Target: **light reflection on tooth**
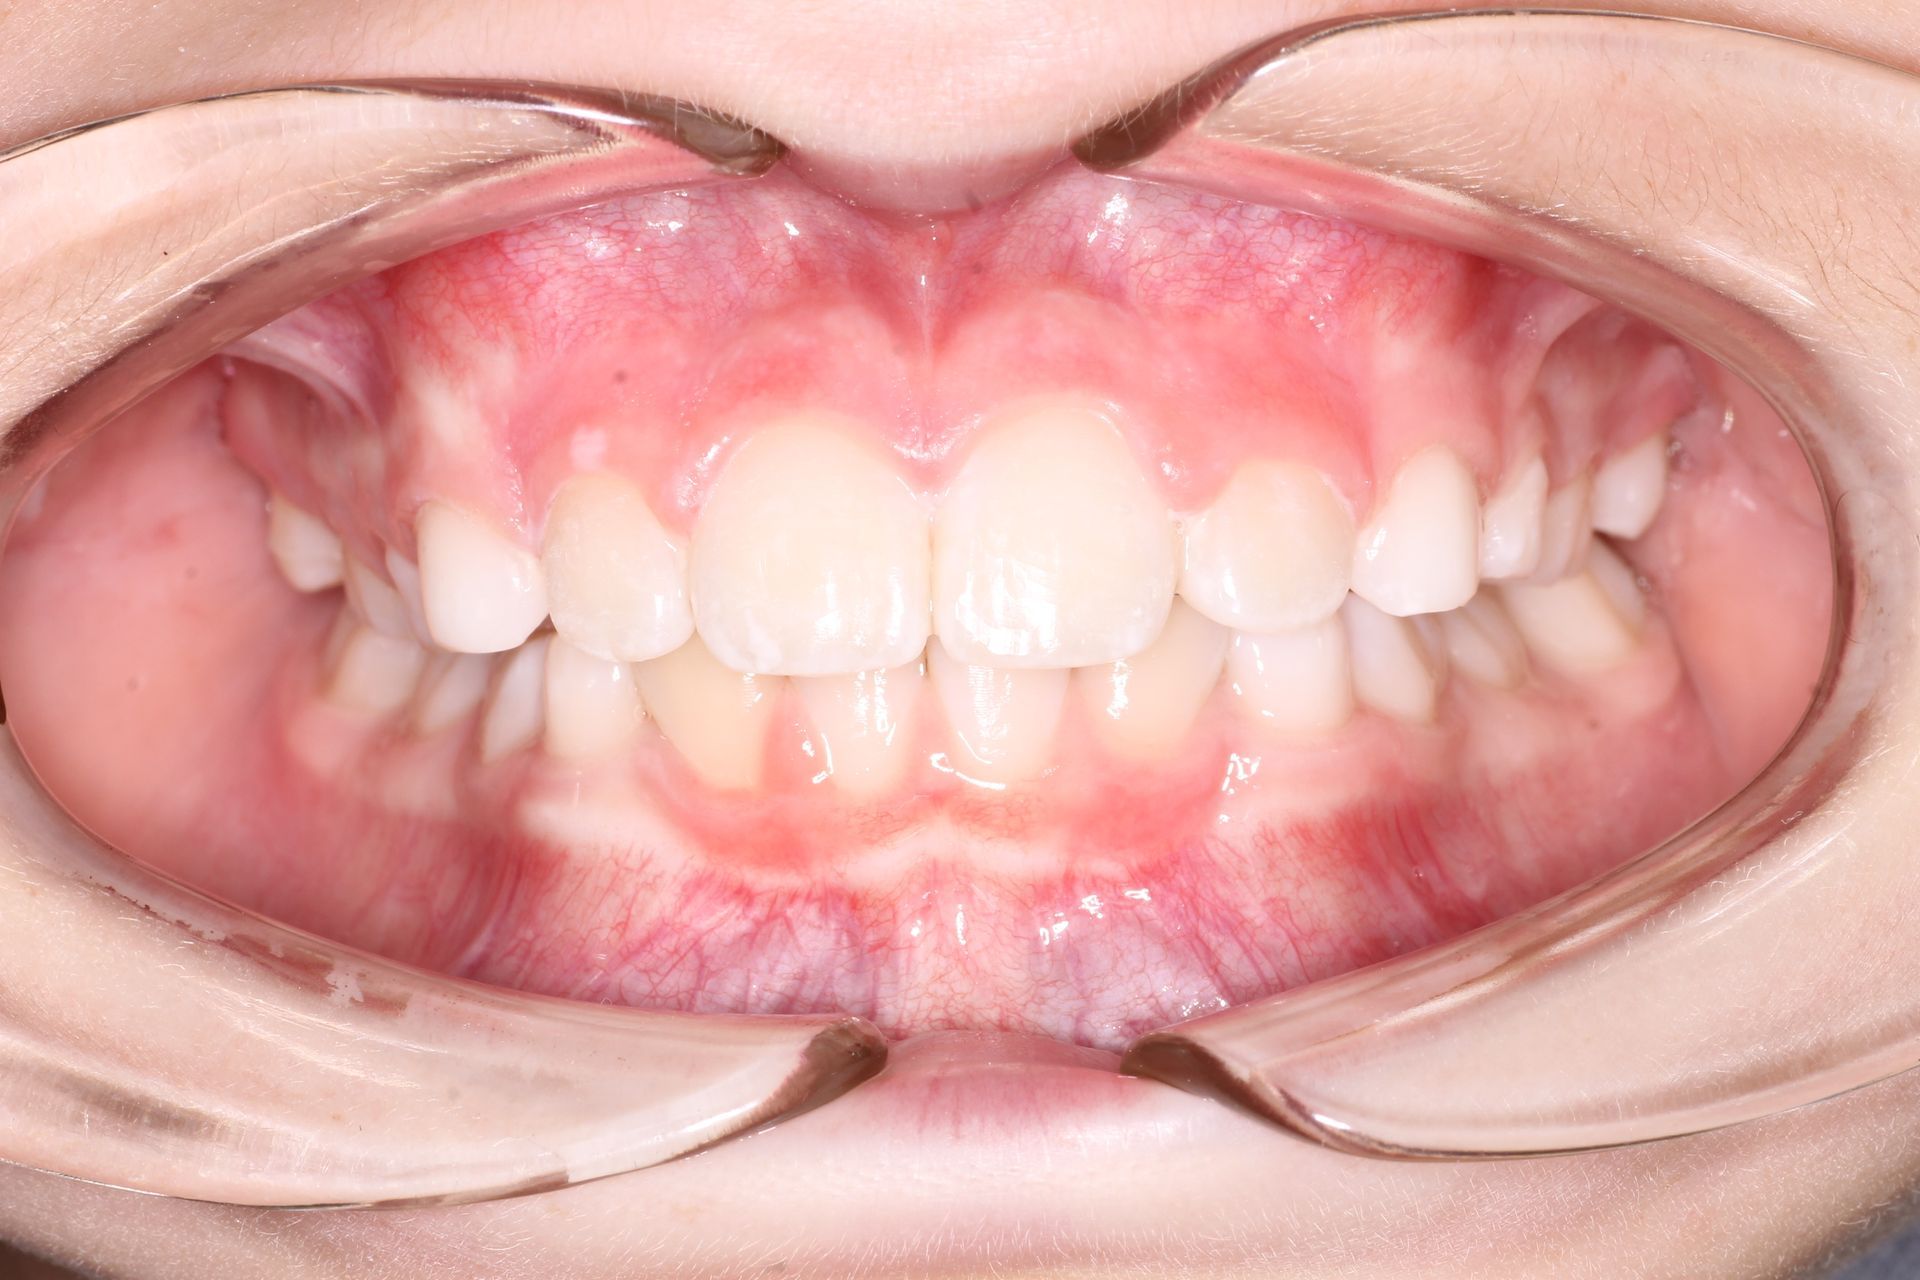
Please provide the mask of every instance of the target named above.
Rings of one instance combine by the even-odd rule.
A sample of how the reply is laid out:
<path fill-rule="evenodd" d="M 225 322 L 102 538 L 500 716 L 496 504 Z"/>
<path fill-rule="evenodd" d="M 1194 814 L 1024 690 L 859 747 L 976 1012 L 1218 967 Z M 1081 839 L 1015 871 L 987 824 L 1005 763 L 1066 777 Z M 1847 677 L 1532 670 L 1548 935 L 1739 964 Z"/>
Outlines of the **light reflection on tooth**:
<path fill-rule="evenodd" d="M 1118 426 L 1095 406 L 1050 401 L 1009 415 L 985 431 L 940 506 L 933 530 L 934 630 L 951 655 L 962 662 L 1024 668 L 1058 668 L 1098 665 L 1137 653 L 1149 644 L 1165 623 L 1177 575 L 1177 546 L 1170 515 L 1134 459 Z"/>
<path fill-rule="evenodd" d="M 1348 592 L 1356 532 L 1345 502 L 1318 471 L 1295 463 L 1261 460 L 1242 465 L 1211 505 L 1188 522 L 1185 531 L 1180 593 L 1196 610 L 1229 627 L 1258 632 L 1285 631 L 1332 616 Z"/>
<path fill-rule="evenodd" d="M 902 665 L 922 653 L 929 633 L 929 524 L 919 497 L 887 461 L 838 425 L 822 420 L 803 420 L 761 427 L 728 461 L 702 511 L 689 551 L 689 578 L 695 618 L 703 640 L 718 659 L 737 670 L 792 675 L 837 675 Z"/>
<path fill-rule="evenodd" d="M 1524 642 L 1496 595 L 1489 591 L 1482 591 L 1463 608 L 1439 616 L 1439 625 L 1451 665 L 1482 684 L 1507 689 L 1517 688 L 1527 674 L 1527 662 Z"/>
<path fill-rule="evenodd" d="M 1482 516 L 1479 557 L 1480 576 L 1484 579 L 1501 580 L 1527 576 L 1537 568 L 1541 552 L 1542 528 L 1549 485 L 1548 471 L 1543 460 L 1534 458 L 1509 471 L 1498 492 L 1488 502 Z"/>
<path fill-rule="evenodd" d="M 697 635 L 677 651 L 633 667 L 644 705 L 670 742 L 703 781 L 720 788 L 745 789 L 758 785 L 763 774 L 768 730 L 785 677 L 736 673 L 719 662 Z"/>
<path fill-rule="evenodd" d="M 415 732 L 424 736 L 436 734 L 463 720 L 479 706 L 486 692 L 493 662 L 485 655 L 435 653 L 421 682 L 421 690 L 412 716 Z"/>
<path fill-rule="evenodd" d="M 1595 475 L 1592 499 L 1592 524 L 1597 531 L 1627 540 L 1639 538 L 1652 525 L 1664 501 L 1668 475 L 1668 442 L 1665 433 L 1657 433 L 1606 462 Z"/>
<path fill-rule="evenodd" d="M 1055 758 L 1054 741 L 1063 711 L 1071 672 L 1062 669 L 1034 670 L 972 665 L 962 662 L 936 641 L 928 649 L 929 673 L 947 719 L 950 732 L 952 767 L 962 776 L 983 783 L 1002 784 L 1036 778 L 1046 771 Z"/>
<path fill-rule="evenodd" d="M 1464 604 L 1477 590 L 1480 525 L 1477 483 L 1469 466 L 1451 449 L 1437 444 L 1419 452 L 1400 467 L 1370 521 L 1359 534 L 1352 572 L 1352 592 L 1385 612 L 1400 616 L 1444 611 Z"/>
<path fill-rule="evenodd" d="M 1349 722 L 1354 704 L 1349 641 L 1339 616 L 1290 631 L 1264 634 L 1238 633 L 1233 636 L 1227 662 L 1229 684 L 1245 711 L 1285 733 L 1305 736 L 1328 732 Z"/>
<path fill-rule="evenodd" d="M 1548 497 L 1543 517 L 1541 557 L 1529 580 L 1537 582 L 1552 582 L 1570 573 L 1584 563 L 1593 535 L 1591 507 L 1592 475 L 1583 470 Z"/>
<path fill-rule="evenodd" d="M 1444 672 L 1439 655 L 1434 652 L 1411 621 L 1382 612 L 1363 599 L 1351 599 L 1341 613 L 1352 653 L 1354 689 L 1360 703 L 1402 721 L 1425 724 L 1433 720 Z"/>
<path fill-rule="evenodd" d="M 834 787 L 857 798 L 879 795 L 898 785 L 913 763 L 918 725 L 925 699 L 925 663 L 918 660 L 892 668 L 836 676 L 796 677 L 792 680 L 824 749 Z"/>
<path fill-rule="evenodd" d="M 487 701 L 481 727 L 480 754 L 483 763 L 493 763 L 534 744 L 540 736 L 544 714 L 545 662 L 548 637 L 542 636 L 531 640 L 505 657 Z"/>
<path fill-rule="evenodd" d="M 610 659 L 641 662 L 673 652 L 692 636 L 694 624 L 688 597 L 684 549 L 662 526 L 638 489 L 623 479 L 610 474 L 588 474 L 570 478 L 556 494 L 547 518 L 542 559 L 554 628 L 583 652 Z"/>
<path fill-rule="evenodd" d="M 415 521 L 425 618 L 435 644 L 452 651 L 475 653 L 503 652 L 521 645 L 547 616 L 546 586 L 538 559 L 510 538 L 481 518 L 442 502 L 430 500 L 421 507 Z"/>
<path fill-rule="evenodd" d="M 344 554 L 341 541 L 324 522 L 276 493 L 269 497 L 267 541 L 269 551 L 284 578 L 296 589 L 305 592 L 322 591 L 341 584 L 344 572 Z"/>
<path fill-rule="evenodd" d="M 560 637 L 548 642 L 545 675 L 546 720 L 545 747 L 549 754 L 566 759 L 583 760 L 609 756 L 631 741 L 645 715 L 632 671 L 624 664 L 587 654 Z"/>
<path fill-rule="evenodd" d="M 1093 726 L 1096 738 L 1114 754 L 1140 762 L 1166 759 L 1175 753 L 1219 682 L 1230 639 L 1228 630 L 1177 599 L 1161 634 L 1144 652 L 1109 665 L 1076 669 L 1071 679 Z"/>
<path fill-rule="evenodd" d="M 387 635 L 368 627 L 355 625 L 341 639 L 326 692 L 327 701 L 347 709 L 383 715 L 402 708 L 412 696 L 427 655 L 410 637 Z"/>
<path fill-rule="evenodd" d="M 345 563 L 344 580 L 347 598 L 353 610 L 375 630 L 393 637 L 412 637 L 413 630 L 406 606 L 397 591 L 377 570 L 350 555 Z"/>
<path fill-rule="evenodd" d="M 1589 675 L 1616 667 L 1634 655 L 1646 617 L 1646 604 L 1631 570 L 1603 546 L 1595 544 L 1585 570 L 1546 584 L 1510 584 L 1501 589 L 1502 597 L 1529 650 L 1546 665 L 1569 676 Z"/>

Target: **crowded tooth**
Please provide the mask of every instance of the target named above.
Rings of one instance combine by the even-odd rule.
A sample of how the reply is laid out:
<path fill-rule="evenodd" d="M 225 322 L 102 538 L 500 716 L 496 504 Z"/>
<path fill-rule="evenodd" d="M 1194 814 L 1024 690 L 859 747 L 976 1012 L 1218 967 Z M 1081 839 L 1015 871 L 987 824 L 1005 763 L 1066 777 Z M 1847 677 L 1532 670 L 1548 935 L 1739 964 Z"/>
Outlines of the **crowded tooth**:
<path fill-rule="evenodd" d="M 1592 478 L 1589 472 L 1583 471 L 1550 496 L 1544 509 L 1540 558 L 1530 579 L 1535 581 L 1553 582 L 1572 572 L 1584 563 L 1593 533 L 1591 508 Z"/>
<path fill-rule="evenodd" d="M 1501 580 L 1527 576 L 1534 571 L 1540 559 L 1543 521 L 1549 486 L 1547 467 L 1542 459 L 1534 457 L 1507 476 L 1498 492 L 1488 502 L 1482 516 L 1478 565 L 1482 579 Z"/>
<path fill-rule="evenodd" d="M 1204 615 L 1230 627 L 1257 632 L 1280 632 L 1331 617 L 1347 594 L 1354 555 L 1355 530 L 1345 502 L 1319 472 L 1297 464 L 1263 460 L 1242 465 L 1211 505 L 1186 525 L 1180 594 Z"/>
<path fill-rule="evenodd" d="M 589 474 L 570 478 L 559 490 L 548 513 L 542 560 L 554 629 L 577 648 L 600 658 L 642 662 L 675 651 L 692 636 L 694 623 L 688 598 L 684 550 L 661 525 L 637 488 L 615 475 Z"/>
<path fill-rule="evenodd" d="M 454 654 L 441 652 L 434 655 L 421 683 L 421 691 L 413 713 L 414 730 L 421 735 L 431 735 L 442 731 L 463 719 L 477 708 L 485 695 L 492 661 L 484 655 Z"/>
<path fill-rule="evenodd" d="M 521 646 L 547 616 L 546 584 L 537 558 L 480 518 L 437 500 L 423 504 L 415 520 L 425 618 L 435 644 L 452 651 L 475 653 L 503 652 Z"/>
<path fill-rule="evenodd" d="M 1178 567 L 1171 519 L 1114 422 L 1093 407 L 1056 402 L 1010 414 L 988 429 L 954 481 L 936 517 L 933 534 L 934 629 L 954 661 L 1020 668 L 1062 668 L 1103 664 L 1138 653 L 1158 634 L 1168 615 Z"/>
<path fill-rule="evenodd" d="M 1596 531 L 1629 540 L 1642 536 L 1654 521 L 1665 497 L 1668 469 L 1668 448 L 1665 434 L 1656 434 L 1607 461 L 1595 475 L 1592 499 L 1592 523 Z"/>
<path fill-rule="evenodd" d="M 1548 584 L 1511 584 L 1502 588 L 1503 599 L 1528 648 L 1545 663 L 1566 675 L 1587 675 L 1618 666 L 1635 652 L 1645 620 L 1645 602 L 1632 571 L 1602 544 L 1594 544 L 1584 570 Z"/>
<path fill-rule="evenodd" d="M 351 608 L 375 630 L 393 637 L 413 637 L 414 633 L 407 607 L 397 590 L 378 571 L 356 557 L 350 556 L 346 560 L 343 577 L 347 597 Z"/>
<path fill-rule="evenodd" d="M 1339 616 L 1289 631 L 1263 634 L 1241 633 L 1234 635 L 1228 657 L 1228 682 L 1248 712 L 1288 734 L 1307 735 L 1322 733 L 1342 726 L 1352 717 L 1353 697 L 1349 642 Z"/>
<path fill-rule="evenodd" d="M 487 701 L 481 727 L 480 754 L 483 763 L 491 763 L 532 745 L 539 738 L 543 720 L 547 637 L 541 636 L 516 649 L 504 659 Z"/>
<path fill-rule="evenodd" d="M 792 680 L 825 752 L 828 773 L 837 789 L 859 798 L 884 794 L 902 780 L 913 763 L 916 728 L 925 697 L 926 678 L 923 661 L 917 660 L 897 667 L 835 676 L 797 677 Z"/>
<path fill-rule="evenodd" d="M 389 547 L 385 554 L 384 561 L 396 593 L 400 598 L 411 632 L 423 643 L 431 643 L 433 638 L 426 624 L 422 599 L 420 574 L 416 566 L 396 550 Z"/>
<path fill-rule="evenodd" d="M 426 653 L 411 637 L 388 635 L 367 626 L 353 625 L 340 642 L 325 697 L 340 707 L 381 715 L 398 710 L 411 699 L 426 658 Z"/>
<path fill-rule="evenodd" d="M 937 642 L 928 649 L 928 670 L 947 719 L 952 739 L 951 764 L 958 774 L 980 783 L 1001 784 L 1034 778 L 1045 772 L 1055 757 L 1054 745 L 1071 673 L 1060 669 L 1014 669 L 966 664 Z"/>
<path fill-rule="evenodd" d="M 1076 669 L 1072 681 L 1085 705 L 1099 741 L 1115 754 L 1134 760 L 1158 760 L 1173 755 L 1217 685 L 1227 653 L 1229 631 L 1177 599 L 1159 637 L 1141 653 L 1105 666 Z"/>
<path fill-rule="evenodd" d="M 1440 632 L 1451 664 L 1481 684 L 1508 689 L 1516 688 L 1527 674 L 1527 663 L 1524 642 L 1499 601 L 1491 592 L 1483 591 L 1461 609 L 1439 615 Z"/>
<path fill-rule="evenodd" d="M 763 771 L 767 735 L 784 677 L 738 673 L 719 662 L 697 635 L 675 652 L 633 667 L 645 707 L 671 743 L 702 781 L 719 788 L 746 789 L 759 784 Z"/>
<path fill-rule="evenodd" d="M 1428 723 L 1433 719 L 1443 674 L 1438 658 L 1412 621 L 1385 613 L 1359 598 L 1350 600 L 1342 613 L 1351 650 L 1354 689 L 1360 703 L 1407 723 Z"/>
<path fill-rule="evenodd" d="M 1477 590 L 1480 525 L 1477 485 L 1471 469 L 1451 448 L 1436 445 L 1421 451 L 1403 464 L 1371 519 L 1359 535 L 1352 570 L 1352 591 L 1384 612 L 1399 616 L 1445 611 L 1463 605 Z"/>
<path fill-rule="evenodd" d="M 719 661 L 740 671 L 793 675 L 837 675 L 902 665 L 923 651 L 929 634 L 929 529 L 921 501 L 886 460 L 834 423 L 810 420 L 763 428 L 744 443 L 726 465 L 704 507 L 689 552 L 689 578 L 696 622 L 702 639 Z"/>
<path fill-rule="evenodd" d="M 545 748 L 552 755 L 568 759 L 592 759 L 612 754 L 631 740 L 645 715 L 631 669 L 624 664 L 588 654 L 557 636 L 548 643 L 545 671 Z"/>
<path fill-rule="evenodd" d="M 316 592 L 340 585 L 344 574 L 344 555 L 341 541 L 324 522 L 275 493 L 269 497 L 267 541 L 269 551 L 287 582 L 301 592 Z"/>

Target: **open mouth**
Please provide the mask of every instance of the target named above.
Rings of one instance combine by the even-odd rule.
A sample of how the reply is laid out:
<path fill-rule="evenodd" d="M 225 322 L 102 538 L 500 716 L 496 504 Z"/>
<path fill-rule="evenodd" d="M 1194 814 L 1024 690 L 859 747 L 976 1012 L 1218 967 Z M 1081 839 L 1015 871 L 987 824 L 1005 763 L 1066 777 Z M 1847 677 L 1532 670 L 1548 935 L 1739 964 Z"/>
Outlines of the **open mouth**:
<path fill-rule="evenodd" d="M 1818 491 L 1795 442 L 1758 396 L 1685 346 L 1597 300 L 1515 269 L 1353 225 L 1071 171 L 969 216 L 927 222 L 856 211 L 779 172 L 736 189 L 637 196 L 500 233 L 400 265 L 301 310 L 184 377 L 83 446 L 24 509 L 0 566 L 0 658 L 10 726 L 50 793 L 108 842 L 248 907 L 396 958 L 515 988 L 655 1009 L 865 1015 L 894 1038 L 947 1029 L 1029 1032 L 1095 1048 L 1456 936 L 1582 882 L 1670 837 L 1740 788 L 1788 738 L 1822 674 L 1832 605 L 1829 541 Z"/>

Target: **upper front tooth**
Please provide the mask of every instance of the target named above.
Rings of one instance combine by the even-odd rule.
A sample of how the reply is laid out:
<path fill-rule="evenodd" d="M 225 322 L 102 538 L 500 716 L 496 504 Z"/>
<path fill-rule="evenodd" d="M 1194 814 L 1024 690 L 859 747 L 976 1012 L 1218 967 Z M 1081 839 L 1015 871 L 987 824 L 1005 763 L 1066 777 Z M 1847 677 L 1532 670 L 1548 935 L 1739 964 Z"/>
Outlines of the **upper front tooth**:
<path fill-rule="evenodd" d="M 420 508 L 416 522 L 423 601 L 427 626 L 438 646 L 458 652 L 489 653 L 514 649 L 525 641 L 547 616 L 547 596 L 543 572 L 536 557 L 486 521 L 440 501 L 429 501 Z"/>
<path fill-rule="evenodd" d="M 924 650 L 929 631 L 929 537 L 926 513 L 914 492 L 883 458 L 826 421 L 802 421 L 760 430 L 729 460 L 703 510 L 689 551 L 693 610 L 702 639 L 720 661 L 740 671 L 798 675 L 846 674 L 904 664 Z"/>
<path fill-rule="evenodd" d="M 784 678 L 740 673 L 719 663 L 697 635 L 673 653 L 634 666 L 644 706 L 698 777 L 715 787 L 743 789 L 757 786 L 763 774 L 767 735 Z"/>
<path fill-rule="evenodd" d="M 378 571 L 354 556 L 348 556 L 344 571 L 344 584 L 350 606 L 374 629 L 386 635 L 412 637 L 414 633 L 406 604 L 394 586 L 385 580 Z"/>
<path fill-rule="evenodd" d="M 546 726 L 545 745 L 549 754 L 570 759 L 588 759 L 608 755 L 628 743 L 645 716 L 631 670 L 622 663 L 589 655 L 562 638 L 553 638 L 548 645 L 545 673 Z"/>
<path fill-rule="evenodd" d="M 1228 626 L 1255 632 L 1278 632 L 1331 617 L 1348 592 L 1356 533 L 1345 502 L 1318 471 L 1294 463 L 1261 460 L 1241 466 L 1215 501 L 1186 525 L 1180 594 L 1203 614 Z"/>
<path fill-rule="evenodd" d="M 1543 518 L 1541 555 L 1531 578 L 1537 581 L 1553 581 L 1576 569 L 1584 562 L 1593 534 L 1591 508 L 1592 474 L 1583 470 L 1548 498 Z"/>
<path fill-rule="evenodd" d="M 1595 476 L 1592 500 L 1592 521 L 1597 531 L 1630 540 L 1642 536 L 1655 520 L 1666 494 L 1668 469 L 1667 437 L 1658 432 L 1627 451 L 1608 460 Z"/>
<path fill-rule="evenodd" d="M 1389 615 L 1356 598 L 1349 601 L 1342 613 L 1351 647 L 1355 693 L 1363 704 L 1404 721 L 1424 723 L 1433 720 L 1443 673 L 1437 654 L 1429 647 L 1412 621 Z"/>
<path fill-rule="evenodd" d="M 1547 467 L 1542 459 L 1535 457 L 1510 473 L 1486 507 L 1482 519 L 1479 559 L 1480 576 L 1484 579 L 1509 579 L 1533 573 L 1540 559 L 1543 520 L 1549 485 Z"/>
<path fill-rule="evenodd" d="M 559 489 L 547 518 L 542 559 L 554 628 L 576 648 L 599 657 L 624 661 L 644 661 L 672 652 L 692 637 L 694 624 L 687 591 L 684 549 L 664 529 L 637 488 L 614 474 L 587 474 L 571 478 Z"/>
<path fill-rule="evenodd" d="M 963 776 L 982 782 L 1002 783 L 1038 777 L 1054 759 L 1054 740 L 1061 717 L 1071 672 L 1057 669 L 1023 670 L 966 664 L 935 642 L 928 649 L 929 673 L 945 713 L 953 739 L 953 764 Z"/>
<path fill-rule="evenodd" d="M 426 652 L 410 637 L 385 634 L 366 626 L 355 626 L 346 634 L 334 658 L 334 671 L 327 690 L 328 699 L 337 705 L 381 715 L 399 709 L 411 698 L 426 658 Z"/>
<path fill-rule="evenodd" d="M 1354 702 L 1349 641 L 1339 616 L 1289 631 L 1263 634 L 1243 633 L 1234 635 L 1227 663 L 1231 687 L 1249 712 L 1288 733 L 1315 734 L 1338 728 L 1350 720 Z"/>
<path fill-rule="evenodd" d="M 339 585 L 343 581 L 344 557 L 341 541 L 324 522 L 275 493 L 268 500 L 268 549 L 286 580 L 302 592 L 316 592 Z"/>
<path fill-rule="evenodd" d="M 1449 610 L 1465 603 L 1477 590 L 1480 523 L 1476 480 L 1470 468 L 1451 448 L 1436 445 L 1423 450 L 1401 466 L 1372 519 L 1359 534 L 1352 574 L 1352 591 L 1384 612 L 1400 616 Z"/>
<path fill-rule="evenodd" d="M 1136 464 L 1117 425 L 1090 406 L 1055 404 L 1029 408 L 988 431 L 960 471 L 936 517 L 933 536 L 934 630 L 957 662 L 1023 668 L 1060 668 L 1103 664 L 1138 653 L 1162 630 L 1170 607 L 1178 566 L 1171 517 Z"/>
<path fill-rule="evenodd" d="M 415 636 L 424 643 L 433 639 L 425 621 L 420 575 L 416 566 L 394 548 L 388 548 L 385 554 L 385 562 L 390 578 L 406 612 L 408 623 Z"/>
<path fill-rule="evenodd" d="M 865 797 L 880 794 L 899 783 L 912 763 L 918 719 L 924 701 L 926 678 L 921 660 L 896 667 L 837 676 L 799 677 L 792 681 L 823 745 L 832 782 L 845 793 Z"/>
<path fill-rule="evenodd" d="M 1097 738 L 1117 754 L 1137 761 L 1169 757 L 1179 746 L 1219 682 L 1230 634 L 1226 629 L 1176 599 L 1161 635 L 1143 652 L 1106 666 L 1077 669 L 1072 681 L 1090 714 Z"/>

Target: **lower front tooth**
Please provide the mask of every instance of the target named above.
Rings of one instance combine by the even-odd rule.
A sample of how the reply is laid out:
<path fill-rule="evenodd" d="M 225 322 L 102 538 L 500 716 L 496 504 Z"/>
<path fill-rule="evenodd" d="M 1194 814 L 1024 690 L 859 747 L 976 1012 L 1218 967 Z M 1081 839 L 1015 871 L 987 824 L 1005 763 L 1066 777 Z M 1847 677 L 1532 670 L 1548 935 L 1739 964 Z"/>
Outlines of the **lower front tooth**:
<path fill-rule="evenodd" d="M 1595 545 L 1586 570 L 1548 584 L 1510 584 L 1501 589 L 1504 602 L 1529 649 L 1550 667 L 1569 675 L 1594 674 L 1619 665 L 1635 653 L 1645 621 L 1645 603 L 1631 570 L 1604 547 Z"/>
<path fill-rule="evenodd" d="M 624 664 L 589 655 L 560 637 L 549 640 L 546 663 L 546 751 L 554 756 L 576 760 L 593 759 L 613 754 L 631 741 L 645 715 L 631 669 Z"/>
<path fill-rule="evenodd" d="M 1469 466 L 1452 449 L 1436 444 L 1412 456 L 1394 475 L 1374 515 L 1358 536 L 1352 574 L 1352 592 L 1385 612 L 1399 616 L 1440 612 L 1458 607 L 1471 598 L 1478 586 L 1480 523 L 1477 482 Z"/>
<path fill-rule="evenodd" d="M 1145 651 L 1116 663 L 1074 670 L 1072 682 L 1090 716 L 1097 739 L 1116 755 L 1139 761 L 1162 760 L 1175 752 L 1217 686 L 1228 649 L 1230 632 L 1177 599 L 1161 634 Z"/>
<path fill-rule="evenodd" d="M 422 506 L 415 520 L 425 619 L 435 644 L 457 652 L 484 653 L 503 652 L 521 646 L 548 615 L 544 576 L 537 558 L 482 519 L 443 502 L 429 501 Z"/>
<path fill-rule="evenodd" d="M 365 626 L 356 626 L 348 631 L 339 645 L 326 695 L 328 701 L 345 708 L 383 715 L 398 710 L 411 699 L 426 659 L 426 651 L 409 637 L 388 635 Z"/>
<path fill-rule="evenodd" d="M 1667 436 L 1658 432 L 1605 463 L 1595 476 L 1592 503 L 1592 522 L 1597 531 L 1630 541 L 1643 535 L 1652 524 L 1664 500 L 1668 474 Z"/>
<path fill-rule="evenodd" d="M 489 697 L 481 728 L 480 753 L 483 763 L 491 763 L 530 746 L 539 739 L 544 716 L 546 637 L 537 637 L 515 650 L 505 658 Z"/>
<path fill-rule="evenodd" d="M 833 784 L 841 791 L 860 798 L 882 794 L 899 784 L 912 765 L 926 682 L 923 663 L 917 661 L 891 668 L 839 676 L 795 677 L 792 682 L 822 743 Z"/>
<path fill-rule="evenodd" d="M 959 774 L 975 781 L 998 784 L 1032 779 L 1045 772 L 1054 759 L 1054 742 L 1063 710 L 1071 672 L 1057 669 L 1028 670 L 969 665 L 952 656 L 941 643 L 935 642 L 928 649 L 929 673 L 948 721 L 952 746 L 951 762 Z"/>
<path fill-rule="evenodd" d="M 436 734 L 465 718 L 478 707 L 485 695 L 492 664 L 487 656 L 441 653 L 436 655 L 422 680 L 421 692 L 413 714 L 414 730 L 421 735 Z"/>
<path fill-rule="evenodd" d="M 1479 683 L 1506 689 L 1516 688 L 1526 676 L 1527 664 L 1524 642 L 1499 601 L 1490 591 L 1483 591 L 1462 608 L 1439 616 L 1439 624 L 1451 664 Z"/>
<path fill-rule="evenodd" d="M 1430 723 L 1434 716 L 1443 673 L 1439 659 L 1410 620 L 1390 615 L 1357 598 L 1349 601 L 1342 614 L 1352 652 L 1354 689 L 1361 704 L 1408 723 Z"/>
<path fill-rule="evenodd" d="M 768 732 L 785 677 L 737 673 L 719 662 L 697 635 L 676 651 L 633 667 L 645 708 L 699 778 L 716 788 L 745 789 L 757 786 L 763 775 Z"/>
<path fill-rule="evenodd" d="M 1345 725 L 1351 717 L 1354 701 L 1349 644 L 1344 626 L 1337 616 L 1291 631 L 1262 634 L 1242 633 L 1234 635 L 1227 660 L 1230 686 L 1248 712 L 1285 733 L 1304 735 L 1324 733 Z"/>
<path fill-rule="evenodd" d="M 344 554 L 341 541 L 323 521 L 293 504 L 277 493 L 269 497 L 267 541 L 269 551 L 285 579 L 299 591 L 318 592 L 341 584 L 344 571 Z"/>

